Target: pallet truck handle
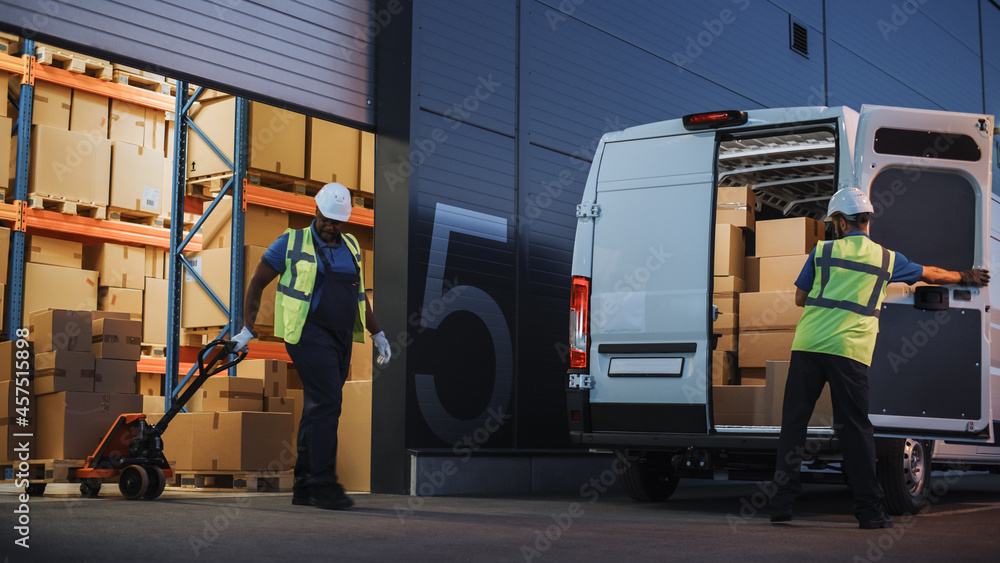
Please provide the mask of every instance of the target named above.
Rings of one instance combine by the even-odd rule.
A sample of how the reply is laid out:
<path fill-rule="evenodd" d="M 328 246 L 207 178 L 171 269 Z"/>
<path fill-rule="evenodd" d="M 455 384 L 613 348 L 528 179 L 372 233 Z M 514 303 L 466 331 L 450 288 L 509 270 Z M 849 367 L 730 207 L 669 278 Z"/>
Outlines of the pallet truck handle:
<path fill-rule="evenodd" d="M 239 353 L 238 357 L 216 368 L 219 361 L 232 354 L 236 343 L 230 340 L 219 339 L 211 341 L 198 352 L 198 363 L 199 375 L 188 387 L 184 392 L 172 405 L 168 412 L 153 426 L 155 435 L 161 435 L 166 429 L 168 424 L 200 388 L 208 378 L 241 362 L 248 355 L 248 347 L 244 347 Z M 221 346 L 221 348 L 210 358 L 208 367 L 206 367 L 204 359 L 207 353 Z"/>

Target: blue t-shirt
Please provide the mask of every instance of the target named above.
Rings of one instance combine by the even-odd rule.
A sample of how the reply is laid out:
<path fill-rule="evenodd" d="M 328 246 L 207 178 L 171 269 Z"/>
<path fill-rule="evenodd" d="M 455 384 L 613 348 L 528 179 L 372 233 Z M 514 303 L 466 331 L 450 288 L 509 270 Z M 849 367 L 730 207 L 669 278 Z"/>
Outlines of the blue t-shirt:
<path fill-rule="evenodd" d="M 890 282 L 903 282 L 911 285 L 919 281 L 923 273 L 923 266 L 911 261 L 899 252 L 895 252 L 895 258 Z M 800 274 L 794 283 L 796 287 L 807 292 L 811 291 L 815 278 L 815 247 L 811 252 Z M 868 235 L 860 231 L 851 231 L 844 236 L 863 236 L 868 237 Z"/>
<path fill-rule="evenodd" d="M 323 252 L 335 272 L 354 274 L 358 272 L 349 248 L 342 236 L 341 244 L 337 247 L 323 242 L 315 229 L 315 220 L 310 227 L 312 234 L 312 238 L 317 254 L 318 265 L 314 291 L 310 304 L 310 311 L 315 310 L 322 295 L 323 281 L 326 271 L 326 265 L 318 253 Z M 284 233 L 270 245 L 262 257 L 262 261 L 280 273 L 285 272 L 285 259 L 288 244 L 289 234 Z"/>

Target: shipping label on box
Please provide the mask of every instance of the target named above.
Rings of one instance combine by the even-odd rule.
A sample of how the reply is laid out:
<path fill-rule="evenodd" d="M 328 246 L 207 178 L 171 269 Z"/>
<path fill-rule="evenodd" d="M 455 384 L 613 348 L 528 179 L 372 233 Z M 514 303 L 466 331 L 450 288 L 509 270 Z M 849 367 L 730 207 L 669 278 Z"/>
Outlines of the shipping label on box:
<path fill-rule="evenodd" d="M 809 254 L 815 247 L 817 242 L 825 239 L 825 226 L 823 222 L 811 218 L 799 217 L 762 221 L 757 222 L 756 237 L 756 256 L 761 257 Z"/>
<path fill-rule="evenodd" d="M 95 359 L 94 391 L 102 393 L 135 393 L 137 385 L 136 361 L 107 359 Z"/>
<path fill-rule="evenodd" d="M 805 308 L 795 305 L 795 291 L 779 291 L 777 292 L 747 293 L 742 294 L 740 303 L 741 329 L 795 329 Z"/>
<path fill-rule="evenodd" d="M 35 393 L 39 395 L 64 391 L 82 391 L 91 392 L 95 390 L 95 356 L 89 352 L 51 351 L 35 355 Z"/>
<path fill-rule="evenodd" d="M 766 257 L 760 258 L 759 287 L 759 292 L 794 291 L 795 287 L 794 283 L 807 263 L 808 255 L 791 255 L 776 257 Z"/>
<path fill-rule="evenodd" d="M 91 352 L 92 314 L 91 310 L 74 310 L 50 309 L 36 312 L 30 316 L 28 327 L 30 336 L 34 343 L 34 353 L 42 353 L 54 350 L 80 352 Z"/>

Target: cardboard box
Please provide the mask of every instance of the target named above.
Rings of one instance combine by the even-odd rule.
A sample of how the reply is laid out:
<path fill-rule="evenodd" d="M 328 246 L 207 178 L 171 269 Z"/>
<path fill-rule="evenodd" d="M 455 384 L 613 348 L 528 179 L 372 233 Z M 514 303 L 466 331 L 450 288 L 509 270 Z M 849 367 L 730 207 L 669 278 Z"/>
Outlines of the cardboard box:
<path fill-rule="evenodd" d="M 136 146 L 142 146 L 145 138 L 146 108 L 140 105 L 113 98 L 111 102 L 109 136 L 110 141 L 121 141 Z"/>
<path fill-rule="evenodd" d="M 112 146 L 112 164 L 110 178 L 109 206 L 125 210 L 141 212 L 158 216 L 163 214 L 163 201 L 166 196 L 163 185 L 166 160 L 161 151 L 121 141 L 113 141 Z"/>
<path fill-rule="evenodd" d="M 95 388 L 95 356 L 89 352 L 50 351 L 35 355 L 35 393 L 39 395 L 64 391 L 78 391 L 93 392 Z"/>
<path fill-rule="evenodd" d="M 732 334 L 733 331 L 739 328 L 739 316 L 732 313 L 720 313 L 717 318 L 713 323 L 713 331 L 717 333 L 720 332 Z"/>
<path fill-rule="evenodd" d="M 288 374 L 286 361 L 275 359 L 256 359 L 252 360 L 245 360 L 237 365 L 237 377 L 244 378 L 251 378 L 261 381 L 264 397 L 284 397 L 287 393 L 287 386 Z"/>
<path fill-rule="evenodd" d="M 727 224 L 716 224 L 715 232 L 714 276 L 733 276 L 742 278 L 745 253 L 745 244 L 743 232 L 739 227 Z"/>
<path fill-rule="evenodd" d="M 372 132 L 362 131 L 361 136 L 361 148 L 360 155 L 361 161 L 359 175 L 359 189 L 363 192 L 374 194 L 375 174 L 375 136 Z"/>
<path fill-rule="evenodd" d="M 159 247 L 147 246 L 145 249 L 144 275 L 148 278 L 155 278 L 166 279 L 168 270 L 167 265 L 167 256 L 169 252 Z"/>
<path fill-rule="evenodd" d="M 765 368 L 739 368 L 737 378 L 740 385 L 762 386 L 765 385 Z"/>
<path fill-rule="evenodd" d="M 355 342 L 352 343 L 352 352 L 348 376 L 348 381 L 369 381 L 373 379 L 373 343 L 370 338 L 366 333 L 365 338 L 365 342 L 361 343 Z"/>
<path fill-rule="evenodd" d="M 142 395 L 143 403 L 143 413 L 163 413 L 165 410 L 165 397 L 161 396 Z M 172 427 L 172 425 L 168 425 L 168 432 Z M 179 413 L 178 416 L 184 413 Z"/>
<path fill-rule="evenodd" d="M 16 174 L 14 165 L 17 157 L 13 154 L 16 140 L 12 138 L 0 135 L 0 139 L 6 139 L 0 142 L 0 188 L 8 188 Z M 10 131 L 12 126 L 13 122 L 9 117 L 0 116 L 0 131 Z M 0 107 L 5 107 L 1 100 Z"/>
<path fill-rule="evenodd" d="M 740 330 L 739 335 L 739 368 L 764 368 L 767 360 L 789 360 L 791 355 L 791 347 L 795 332 L 794 330 L 778 330 L 750 331 Z"/>
<path fill-rule="evenodd" d="M 737 314 L 739 311 L 740 294 L 733 294 L 713 294 L 713 303 L 717 308 L 720 314 L 730 313 L 731 314 Z"/>
<path fill-rule="evenodd" d="M 102 138 L 108 138 L 109 132 L 109 98 L 95 93 L 79 90 L 73 90 L 72 97 L 72 103 L 69 126 L 70 131 L 78 132 Z"/>
<path fill-rule="evenodd" d="M 136 392 L 139 394 L 153 396 L 164 396 L 164 374 L 156 373 L 149 373 L 139 372 L 137 376 Z"/>
<path fill-rule="evenodd" d="M 746 256 L 744 263 L 744 276 L 745 288 L 747 292 L 755 292 L 760 291 L 759 281 L 760 279 L 760 258 L 755 256 Z"/>
<path fill-rule="evenodd" d="M 145 249 L 140 247 L 133 247 L 112 243 L 102 243 L 84 246 L 83 267 L 99 272 L 99 286 L 116 287 L 143 290 L 145 281 Z"/>
<path fill-rule="evenodd" d="M 715 276 L 713 280 L 713 295 L 725 295 L 742 293 L 745 289 L 744 281 L 740 278 L 731 276 Z"/>
<path fill-rule="evenodd" d="M 247 209 L 244 215 L 245 223 L 244 244 L 265 247 L 269 246 L 282 235 L 289 225 L 289 215 L 287 211 L 247 203 Z M 232 246 L 232 197 L 226 196 L 220 201 L 216 207 L 207 217 L 202 225 L 202 249 L 228 248 Z M 204 211 L 207 211 L 211 202 L 205 202 Z M 249 275 L 254 270 L 249 270 Z"/>
<path fill-rule="evenodd" d="M 763 292 L 784 291 L 795 291 L 794 283 L 808 260 L 808 255 L 790 255 L 777 257 L 766 257 L 760 258 L 759 291 Z"/>
<path fill-rule="evenodd" d="M 290 394 L 294 390 L 303 390 L 304 388 L 300 378 L 296 369 L 293 363 L 289 363 L 287 367 L 288 373 L 288 389 Z"/>
<path fill-rule="evenodd" d="M 100 311 L 107 312 L 119 312 L 128 314 L 129 318 L 133 320 L 142 321 L 143 301 L 143 291 L 141 290 L 112 287 L 100 287 L 98 295 L 98 307 Z"/>
<path fill-rule="evenodd" d="M 795 305 L 795 291 L 778 291 L 780 292 L 743 293 L 740 303 L 741 328 L 745 330 L 758 329 L 795 329 L 804 309 Z"/>
<path fill-rule="evenodd" d="M 60 392 L 37 396 L 36 404 L 38 409 L 37 436 L 37 457 L 41 459 L 84 459 L 93 453 L 120 414 L 142 412 L 142 397 L 135 394 L 107 394 L 91 392 Z"/>
<path fill-rule="evenodd" d="M 736 356 L 733 352 L 716 350 L 712 354 L 713 363 L 712 372 L 712 379 L 713 385 L 732 385 L 738 383 L 737 374 L 737 363 Z"/>
<path fill-rule="evenodd" d="M 26 253 L 28 262 L 66 267 L 78 269 L 82 268 L 83 254 L 83 245 L 79 242 L 36 235 L 28 235 L 26 242 Z"/>
<path fill-rule="evenodd" d="M 749 186 L 728 187 L 720 186 L 717 191 L 716 208 L 716 224 L 729 224 L 746 229 L 752 232 L 755 227 L 755 194 Z"/>
<path fill-rule="evenodd" d="M 101 393 L 134 393 L 137 386 L 136 361 L 108 359 L 95 359 L 94 382 L 94 391 Z M 144 410 L 143 412 L 153 412 Z"/>
<path fill-rule="evenodd" d="M 257 412 L 211 412 L 211 420 L 207 417 L 196 419 L 194 431 L 197 438 L 192 463 L 199 469 L 247 471 L 265 470 L 280 471 L 290 469 L 294 453 L 288 441 L 292 428 L 292 415 L 285 413 Z M 341 465 L 338 461 L 338 475 L 342 484 L 346 484 L 341 476 Z M 338 447 L 338 460 L 345 456 Z"/>
<path fill-rule="evenodd" d="M 768 424 L 768 414 L 766 402 L 766 391 L 764 386 L 733 385 L 713 386 L 712 390 L 714 425 L 737 425 L 763 426 Z"/>
<path fill-rule="evenodd" d="M 7 381 L 26 377 L 29 388 L 34 378 L 34 363 L 29 359 L 33 357 L 35 347 L 33 341 L 19 340 L 0 341 L 0 381 Z M 17 352 L 21 352 L 21 358 L 17 357 Z"/>
<path fill-rule="evenodd" d="M 33 128 L 31 140 L 31 154 L 35 156 L 30 160 L 28 193 L 55 197 L 71 201 L 107 205 L 111 166 L 111 142 L 102 138 L 43 125 L 37 125 Z M 8 194 L 8 201 L 12 200 L 13 194 Z"/>
<path fill-rule="evenodd" d="M 34 86 L 32 113 L 32 125 L 39 125 L 48 126 L 68 131 L 70 124 L 72 90 L 68 87 L 41 80 L 36 80 Z M 20 75 L 13 75 L 10 80 L 20 81 Z"/>
<path fill-rule="evenodd" d="M 228 319 L 192 276 L 186 273 L 183 284 L 181 324 L 182 328 L 212 327 L 222 326 L 228 323 Z M 231 270 L 231 248 L 217 248 L 186 254 L 189 261 L 205 282 L 224 303 L 228 303 L 230 290 Z M 277 283 L 277 277 L 264 290 L 254 328 L 273 326 L 274 302 Z M 262 247 L 246 246 L 244 250 L 245 270 L 247 274 L 244 280 L 244 294 L 255 269 L 266 248 Z"/>
<path fill-rule="evenodd" d="M 165 345 L 167 340 L 168 324 L 168 306 L 169 284 L 167 279 L 151 278 L 146 277 L 145 282 L 145 290 L 143 294 L 143 305 L 142 309 L 143 321 L 143 330 L 142 343 L 151 344 Z"/>
<path fill-rule="evenodd" d="M 305 178 L 306 128 L 306 117 L 302 114 L 252 101 L 250 105 L 249 125 L 250 129 L 248 163 L 250 168 L 278 173 L 298 178 Z"/>
<path fill-rule="evenodd" d="M 42 264 L 26 263 L 25 268 L 23 318 L 26 323 L 32 313 L 48 309 L 83 310 L 95 310 L 97 305 L 98 275 L 96 271 L 75 269 Z"/>
<path fill-rule="evenodd" d="M 281 397 L 264 397 L 265 412 L 283 412 L 295 415 L 295 397 L 283 396 Z M 292 422 L 297 422 L 294 418 Z"/>
<path fill-rule="evenodd" d="M 153 149 L 160 157 L 165 157 L 166 151 L 166 112 L 152 108 L 145 108 L 145 122 L 143 142 L 143 146 L 149 149 Z"/>
<path fill-rule="evenodd" d="M 103 318 L 94 321 L 92 332 L 93 352 L 97 358 L 139 361 L 141 353 L 141 338 L 142 330 L 140 321 L 111 318 Z"/>
<path fill-rule="evenodd" d="M 823 222 L 811 218 L 799 217 L 762 221 L 757 222 L 756 237 L 756 256 L 761 257 L 795 255 L 808 254 L 815 246 L 818 241 L 825 240 L 825 226 Z"/>
<path fill-rule="evenodd" d="M 782 409 L 785 389 L 790 363 L 789 361 L 768 361 L 765 370 L 767 397 L 766 402 L 770 420 L 768 424 L 780 426 L 782 418 Z M 832 403 L 829 385 L 825 385 L 817 402 L 812 415 L 807 426 L 833 426 L 833 414 Z"/>
<path fill-rule="evenodd" d="M 191 116 L 196 126 L 232 161 L 235 142 L 235 96 L 225 96 L 212 99 L 199 99 L 196 107 L 192 109 Z M 230 168 L 221 160 L 201 137 L 189 129 L 187 147 L 188 148 L 187 163 L 189 177 L 195 178 L 231 172 Z"/>
<path fill-rule="evenodd" d="M 201 410 L 208 411 L 263 411 L 263 382 L 259 379 L 222 376 L 215 376 L 206 380 L 201 389 L 201 395 L 202 399 Z"/>
<path fill-rule="evenodd" d="M 90 310 L 77 310 L 50 309 L 35 312 L 29 317 L 28 328 L 34 347 L 34 353 L 38 354 L 54 350 L 80 352 L 91 352 L 92 314 Z"/>
<path fill-rule="evenodd" d="M 359 130 L 309 116 L 307 120 L 307 135 L 308 139 L 306 159 L 307 179 L 324 183 L 339 182 L 350 189 L 359 190 L 359 175 L 361 144 L 361 134 Z"/>
<path fill-rule="evenodd" d="M 343 391 L 343 408 L 339 424 L 338 436 L 337 472 L 339 481 L 346 489 L 356 491 L 370 491 L 372 426 L 372 381 L 347 381 Z"/>
<path fill-rule="evenodd" d="M 302 417 L 302 413 L 304 402 L 304 392 L 301 388 L 297 389 L 288 389 L 288 398 L 293 401 L 293 425 L 290 440 L 292 448 L 293 457 L 297 452 L 296 446 L 297 444 L 298 430 Z"/>
<path fill-rule="evenodd" d="M 734 332 L 730 334 L 720 333 L 721 335 L 716 341 L 713 351 L 722 351 L 737 352 L 738 348 L 738 332 Z"/>
<path fill-rule="evenodd" d="M 17 381 L 0 381 L 0 456 L 7 460 L 17 460 L 20 453 L 27 449 L 28 459 L 34 459 L 35 437 L 37 426 L 36 416 L 35 399 L 31 398 L 29 405 L 24 405 L 21 397 L 32 397 L 31 381 L 27 381 L 28 385 L 20 388 L 24 391 L 18 391 Z"/>
<path fill-rule="evenodd" d="M 187 471 L 211 468 L 195 465 L 195 451 L 205 452 L 204 435 L 200 433 L 212 429 L 215 413 L 189 412 L 191 413 L 178 413 L 169 423 L 162 437 L 164 446 L 163 453 L 174 471 Z M 162 419 L 165 413 L 147 414 L 147 420 L 154 424 Z M 143 398 L 144 403 L 151 398 Z M 207 465 L 212 465 L 209 459 Z"/>

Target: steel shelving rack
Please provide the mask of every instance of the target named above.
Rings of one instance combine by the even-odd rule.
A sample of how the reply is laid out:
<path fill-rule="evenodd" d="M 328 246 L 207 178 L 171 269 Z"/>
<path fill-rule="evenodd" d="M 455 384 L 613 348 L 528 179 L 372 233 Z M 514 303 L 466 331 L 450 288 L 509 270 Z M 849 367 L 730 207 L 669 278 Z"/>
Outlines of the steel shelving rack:
<path fill-rule="evenodd" d="M 168 338 L 165 359 L 144 357 L 137 366 L 139 372 L 165 374 L 165 405 L 167 409 L 194 372 L 197 349 L 180 345 L 180 320 L 182 275 L 191 275 L 230 319 L 219 335 L 233 334 L 241 329 L 244 276 L 243 266 L 244 214 L 247 202 L 311 216 L 315 210 L 313 198 L 263 188 L 246 183 L 249 102 L 246 98 L 237 98 L 234 157 L 232 162 L 195 124 L 188 114 L 204 88 L 198 88 L 191 95 L 187 83 L 178 81 L 175 97 L 72 73 L 61 69 L 38 64 L 34 57 L 35 41 L 24 39 L 21 57 L 0 54 L 0 70 L 22 76 L 17 120 L 14 125 L 18 138 L 13 204 L 0 203 L 0 220 L 12 222 L 7 327 L 8 340 L 14 333 L 13 328 L 22 326 L 24 287 L 24 249 L 27 230 L 73 235 L 146 246 L 156 246 L 169 250 Z M 41 80 L 176 114 L 172 189 L 171 229 L 123 222 L 102 220 L 27 208 L 33 94 L 35 80 Z M 233 274 L 230 285 L 229 307 L 209 289 L 183 254 L 201 249 L 201 238 L 197 232 L 204 220 L 227 194 L 232 194 L 233 220 L 231 265 Z M 185 234 L 183 221 L 186 199 L 187 138 L 189 130 L 200 136 L 234 172 L 200 220 Z M 290 359 L 281 343 L 254 342 L 248 358 Z M 373 211 L 356 207 L 349 222 L 370 227 L 374 225 Z M 180 371 L 188 372 L 182 379 Z"/>

